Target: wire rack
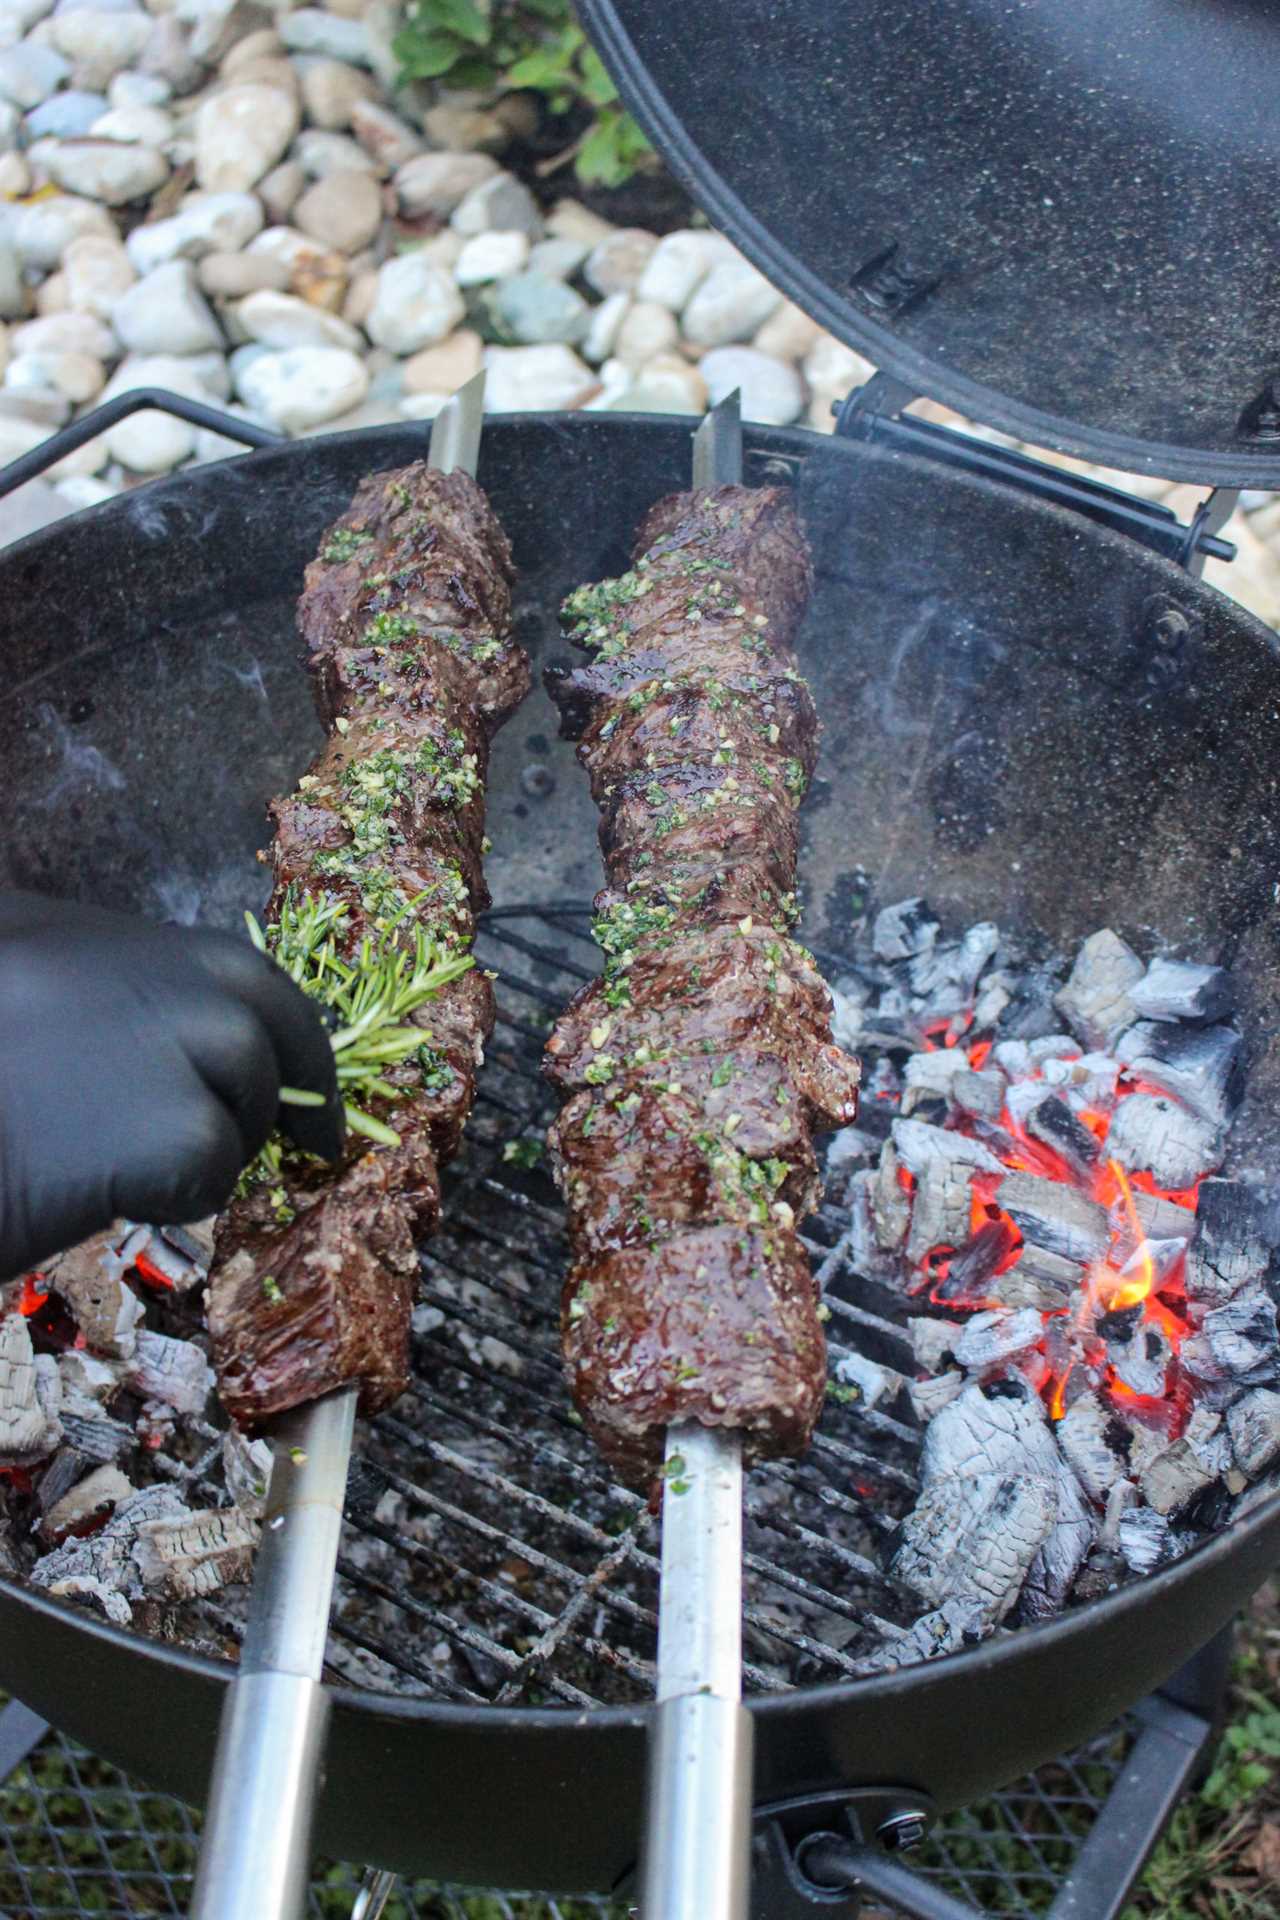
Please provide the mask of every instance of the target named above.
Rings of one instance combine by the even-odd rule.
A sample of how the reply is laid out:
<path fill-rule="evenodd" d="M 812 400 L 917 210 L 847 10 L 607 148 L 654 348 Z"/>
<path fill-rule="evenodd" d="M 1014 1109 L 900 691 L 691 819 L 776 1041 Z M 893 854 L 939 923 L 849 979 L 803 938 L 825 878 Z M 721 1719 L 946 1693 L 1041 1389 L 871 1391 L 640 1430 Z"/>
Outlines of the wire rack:
<path fill-rule="evenodd" d="M 85 1915 L 182 1919 L 188 1909 L 199 1841 L 200 1818 L 177 1799 L 148 1790 L 51 1729 L 31 1755 L 0 1786 L 0 1913 L 8 1920 L 81 1920 Z M 1055 1762 L 978 1806 L 950 1817 L 912 1860 L 913 1868 L 986 1915 L 1019 1916 L 1044 1913 L 1069 1870 L 1121 1771 L 1132 1733 L 1126 1721 L 1068 1758 Z M 472 1891 L 406 1881 L 391 1898 L 385 1920 L 623 1920 L 629 1909 L 596 1899 Z M 311 1884 L 309 1909 L 312 1920 L 349 1920 L 358 1887 L 358 1868 L 321 1863 Z"/>

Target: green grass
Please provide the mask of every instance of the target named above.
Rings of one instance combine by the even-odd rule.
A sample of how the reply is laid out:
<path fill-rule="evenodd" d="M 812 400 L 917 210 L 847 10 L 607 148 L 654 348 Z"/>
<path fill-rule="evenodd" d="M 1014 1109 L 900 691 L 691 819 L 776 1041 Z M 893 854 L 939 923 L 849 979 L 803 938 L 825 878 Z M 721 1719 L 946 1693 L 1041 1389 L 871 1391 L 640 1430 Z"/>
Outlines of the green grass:
<path fill-rule="evenodd" d="M 1280 1908 L 1280 1619 L 1274 1585 L 1255 1599 L 1241 1631 L 1227 1727 L 1207 1777 L 1179 1808 L 1122 1920 L 1274 1920 Z M 37 1915 L 80 1909 L 106 1916 L 120 1913 L 115 1875 L 123 1876 L 129 1892 L 127 1913 L 140 1919 L 171 1912 L 159 1874 L 190 1874 L 194 1867 L 199 1822 L 175 1801 L 142 1788 L 132 1791 L 107 1764 L 49 1741 L 0 1788 L 0 1913 L 22 1920 L 33 1912 L 22 1885 L 29 1880 Z M 983 1901 L 989 1914 L 1020 1920 L 1046 1912 L 1053 1893 L 1000 1805 L 993 1801 L 947 1824 L 946 1853 L 970 1879 L 960 1892 Z M 504 1906 L 487 1894 L 449 1895 L 422 1881 L 390 1901 L 389 1920 L 504 1920 Z M 1074 1777 L 1045 1770 L 1039 1780 L 1064 1796 L 1053 1816 L 1031 1800 L 1018 1813 L 1033 1823 L 1043 1858 L 1053 1867 L 1070 1851 L 1057 1823 L 1087 1832 L 1088 1812 L 1069 1806 Z M 350 1868 L 323 1869 L 316 1896 L 324 1920 L 348 1920 L 354 1884 Z M 598 1920 L 598 1906 L 533 1898 L 510 1907 L 523 1920 Z M 1088 1790 L 1110 1777 L 1102 1761 L 1076 1766 L 1075 1777 Z"/>

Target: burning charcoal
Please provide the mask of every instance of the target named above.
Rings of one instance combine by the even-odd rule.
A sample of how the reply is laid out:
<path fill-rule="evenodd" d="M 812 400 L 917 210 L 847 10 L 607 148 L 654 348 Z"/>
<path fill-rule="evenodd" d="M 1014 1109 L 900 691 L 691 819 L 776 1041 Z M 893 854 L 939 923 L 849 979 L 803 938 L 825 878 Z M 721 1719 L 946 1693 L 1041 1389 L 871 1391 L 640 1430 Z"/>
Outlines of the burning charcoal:
<path fill-rule="evenodd" d="M 885 1644 L 857 1661 L 859 1673 L 866 1675 L 894 1670 L 958 1651 L 963 1646 L 977 1643 L 989 1633 L 990 1626 L 984 1623 L 985 1610 L 982 1604 L 950 1599 L 941 1607 L 922 1616 L 907 1630 L 873 1615 L 868 1616 L 868 1624 L 879 1632 Z"/>
<path fill-rule="evenodd" d="M 1117 1527 L 1116 1536 L 1118 1549 L 1130 1570 L 1137 1574 L 1148 1574 L 1164 1561 L 1173 1557 L 1174 1545 L 1169 1522 L 1159 1513 L 1148 1507 L 1134 1506 L 1122 1515 Z"/>
<path fill-rule="evenodd" d="M 1119 1102 L 1108 1136 L 1107 1153 L 1132 1170 L 1149 1171 L 1159 1185 L 1175 1190 L 1187 1189 L 1221 1162 L 1224 1141 L 1220 1130 L 1166 1095 L 1133 1094 Z"/>
<path fill-rule="evenodd" d="M 953 1357 L 955 1346 L 963 1330 L 952 1321 L 918 1314 L 910 1320 L 908 1328 L 913 1353 L 918 1366 L 928 1373 L 936 1373 Z"/>
<path fill-rule="evenodd" d="M 1079 1059 L 1081 1054 L 1080 1044 L 1073 1036 L 1065 1034 L 1051 1034 L 1029 1041 L 1027 1050 L 1033 1070 L 1042 1070 L 1052 1061 L 1064 1061 L 1073 1062 Z"/>
<path fill-rule="evenodd" d="M 52 1597 L 69 1600 L 85 1606 L 114 1624 L 129 1625 L 132 1620 L 132 1609 L 127 1599 L 118 1591 L 102 1580 L 90 1575 L 72 1575 L 48 1584 L 47 1589 Z"/>
<path fill-rule="evenodd" d="M 892 1125 L 892 1139 L 899 1161 L 918 1179 L 930 1162 L 957 1163 L 980 1171 L 1005 1172 L 1004 1165 L 990 1150 L 964 1135 L 914 1119 L 895 1119 Z"/>
<path fill-rule="evenodd" d="M 1140 1498 L 1137 1488 L 1131 1479 L 1120 1479 L 1109 1489 L 1106 1496 L 1103 1522 L 1099 1538 L 1102 1545 L 1109 1548 L 1116 1546 L 1119 1524 L 1124 1514 L 1137 1504 Z"/>
<path fill-rule="evenodd" d="M 997 1042 L 988 1058 L 988 1064 L 996 1067 L 1011 1081 L 1027 1077 L 1032 1073 L 1029 1045 L 1025 1040 L 1011 1040 Z"/>
<path fill-rule="evenodd" d="M 1114 1105 L 1119 1068 L 1119 1062 L 1109 1054 L 1095 1052 L 1077 1055 L 1073 1058 L 1056 1057 L 1045 1061 L 1042 1070 L 1044 1082 L 1060 1092 L 1074 1112 L 1093 1110 L 1107 1111 Z"/>
<path fill-rule="evenodd" d="M 914 1509 L 903 1521 L 891 1572 L 936 1607 L 950 1600 L 979 1605 L 985 1626 L 998 1624 L 1016 1604 L 1029 1569 L 1055 1523 L 1055 1502 L 1052 1484 L 1026 1473 L 980 1473 L 926 1484 Z"/>
<path fill-rule="evenodd" d="M 974 1029 L 979 1032 L 993 1029 L 1010 1004 L 1012 996 L 1005 978 L 999 974 L 988 977 L 974 1008 Z"/>
<path fill-rule="evenodd" d="M 902 1244 L 910 1225 L 912 1205 L 910 1196 L 899 1181 L 900 1164 L 893 1143 L 889 1140 L 883 1148 L 873 1194 L 873 1211 L 876 1241 L 883 1251 L 892 1251 Z"/>
<path fill-rule="evenodd" d="M 1091 1049 L 1107 1050 L 1137 1016 L 1130 992 L 1145 972 L 1141 961 L 1115 932 L 1105 928 L 1088 938 L 1079 950 L 1069 981 L 1053 996 L 1054 1004 L 1072 1031 Z"/>
<path fill-rule="evenodd" d="M 831 1031 L 835 1043 L 848 1052 L 857 1052 L 864 1026 L 863 1008 L 869 995 L 860 983 L 856 983 L 861 997 L 856 999 L 853 994 L 838 987 L 831 987 L 832 1008 Z"/>
<path fill-rule="evenodd" d="M 1028 1242 L 1024 1246 L 1016 1264 L 993 1281 L 989 1289 L 990 1295 L 1008 1307 L 1033 1307 L 1043 1312 L 1054 1312 L 1067 1305 L 1075 1296 L 1083 1278 L 1084 1269 L 1081 1265 L 1047 1249 L 1035 1246 Z"/>
<path fill-rule="evenodd" d="M 1195 1218 L 1195 1235 L 1188 1263 L 1187 1284 L 1190 1297 L 1213 1303 L 1224 1303 L 1244 1285 L 1266 1273 L 1280 1238 L 1280 1225 L 1274 1200 L 1264 1191 L 1237 1181 L 1208 1178 L 1200 1188 Z"/>
<path fill-rule="evenodd" d="M 881 1141 L 855 1127 L 846 1127 L 833 1135 L 827 1143 L 826 1164 L 828 1175 L 847 1169 L 855 1169 L 859 1163 L 870 1163 L 878 1154 L 881 1148 Z"/>
<path fill-rule="evenodd" d="M 1056 1097 L 1051 1089 L 1040 1080 L 1032 1079 L 1014 1082 L 1007 1090 L 1006 1105 L 1010 1116 L 1015 1123 L 1025 1126 L 1037 1106 L 1046 1101 Z"/>
<path fill-rule="evenodd" d="M 205 1282 L 212 1253 L 211 1221 L 189 1229 L 125 1225 L 132 1228 L 119 1251 L 120 1261 L 136 1267 L 146 1281 L 178 1295 L 185 1294 Z M 202 1237 L 209 1228 L 207 1241 Z"/>
<path fill-rule="evenodd" d="M 859 1405 L 866 1409 L 873 1409 L 880 1400 L 893 1397 L 904 1386 L 903 1376 L 892 1368 L 882 1365 L 854 1349 L 844 1351 L 836 1361 L 833 1371 L 836 1379 L 842 1385 L 854 1387 L 857 1391 Z"/>
<path fill-rule="evenodd" d="M 1135 1239 L 1130 1214 L 1130 1201 L 1142 1232 L 1142 1238 L 1151 1244 L 1177 1241 L 1185 1248 L 1195 1228 L 1195 1216 L 1188 1210 L 1160 1195 L 1149 1194 L 1137 1188 L 1131 1188 L 1128 1198 L 1117 1199 L 1110 1211 L 1110 1221 L 1118 1253 L 1126 1259 L 1141 1243 Z"/>
<path fill-rule="evenodd" d="M 136 1437 L 132 1429 L 122 1422 L 104 1417 L 89 1420 L 77 1414 L 63 1412 L 60 1416 L 67 1442 L 85 1459 L 100 1463 L 118 1461 L 135 1443 Z"/>
<path fill-rule="evenodd" d="M 39 1560 L 29 1576 L 33 1584 L 56 1592 L 61 1582 L 91 1580 L 130 1601 L 142 1598 L 144 1588 L 133 1556 L 139 1529 L 145 1522 L 186 1512 L 180 1496 L 172 1487 L 157 1485 L 130 1495 L 118 1504 L 112 1517 L 101 1531 L 85 1539 L 72 1538 Z"/>
<path fill-rule="evenodd" d="M 922 897 L 914 897 L 884 908 L 876 917 L 873 934 L 873 946 L 878 959 L 892 961 L 911 957 L 932 950 L 941 929 L 940 924 Z"/>
<path fill-rule="evenodd" d="M 70 1254 L 49 1270 L 50 1283 L 66 1302 L 91 1352 L 129 1359 L 135 1350 L 139 1324 L 143 1317 L 143 1305 L 119 1272 L 108 1271 L 101 1261 L 72 1261 Z"/>
<path fill-rule="evenodd" d="M 1043 1331 L 1041 1314 L 1033 1308 L 1019 1311 L 986 1311 L 975 1314 L 966 1324 L 955 1350 L 955 1358 L 961 1366 L 974 1372 L 987 1370 L 1039 1344 Z"/>
<path fill-rule="evenodd" d="M 1165 1516 L 1180 1513 L 1219 1478 L 1230 1460 L 1229 1441 L 1221 1429 L 1220 1415 L 1209 1414 L 1200 1422 L 1199 1431 L 1192 1432 L 1202 1410 L 1198 1410 L 1184 1435 L 1167 1447 L 1142 1471 L 1140 1485 L 1149 1506 Z"/>
<path fill-rule="evenodd" d="M 1280 1393 L 1264 1388 L 1258 1388 L 1248 1393 L 1228 1410 L 1226 1418 L 1236 1464 L 1249 1479 L 1256 1479 L 1280 1453 Z"/>
<path fill-rule="evenodd" d="M 114 1465 L 100 1465 L 51 1506 L 40 1521 L 39 1534 L 47 1546 L 57 1546 L 70 1535 L 80 1533 L 100 1518 L 109 1514 L 135 1491 L 127 1477 Z"/>
<path fill-rule="evenodd" d="M 1167 959 L 1155 959 L 1150 964 L 1145 975 L 1131 990 L 1130 997 L 1140 1018 L 1164 1021 L 1212 1021 L 1229 1014 L 1235 1001 L 1232 978 L 1223 968 Z"/>
<path fill-rule="evenodd" d="M 1014 1221 L 1027 1242 L 1068 1259 L 1086 1262 L 1099 1259 L 1106 1251 L 1109 1237 L 1105 1210 L 1069 1186 L 1023 1172 L 1013 1172 L 1005 1176 L 995 1196 L 999 1205 Z"/>
<path fill-rule="evenodd" d="M 938 1290 L 938 1298 L 950 1301 L 970 1301 L 985 1298 L 997 1267 L 1012 1251 L 1017 1242 L 1016 1233 L 1005 1219 L 986 1222 L 962 1247 L 952 1260 L 946 1280 Z"/>
<path fill-rule="evenodd" d="M 202 1414 L 214 1385 L 214 1375 L 200 1347 L 190 1340 L 181 1340 L 144 1330 L 138 1334 L 136 1350 L 126 1371 L 126 1382 L 140 1395 L 187 1414 Z"/>
<path fill-rule="evenodd" d="M 974 995 L 978 979 L 999 946 L 999 931 L 992 923 L 977 923 L 966 931 L 960 943 L 922 953 L 910 964 L 909 977 L 913 993 L 927 1000 L 930 1012 L 940 1016 L 968 1007 Z"/>
<path fill-rule="evenodd" d="M 953 1087 L 958 1075 L 968 1071 L 967 1057 L 960 1047 L 950 1047 L 912 1054 L 905 1063 L 902 1113 L 907 1116 L 931 1094 L 949 1102 L 953 1096 Z"/>
<path fill-rule="evenodd" d="M 60 1398 L 56 1362 L 49 1356 L 35 1356 L 25 1319 L 15 1313 L 0 1321 L 0 1466 L 30 1465 L 50 1456 L 64 1435 L 57 1412 Z"/>
<path fill-rule="evenodd" d="M 1167 1390 L 1167 1375 L 1173 1359 L 1173 1351 L 1168 1337 L 1156 1321 L 1139 1320 L 1126 1339 L 1108 1342 L 1108 1356 L 1120 1381 L 1135 1394 L 1152 1398 L 1163 1398 Z"/>
<path fill-rule="evenodd" d="M 1133 1027 L 1117 1045 L 1117 1056 L 1133 1075 L 1181 1101 L 1213 1126 L 1224 1126 L 1238 1100 L 1237 1072 L 1242 1037 L 1229 1027 L 1219 1025 L 1197 1028 L 1146 1023 Z"/>
<path fill-rule="evenodd" d="M 265 1503 L 272 1465 L 272 1452 L 269 1442 L 260 1438 L 252 1440 L 238 1428 L 232 1427 L 223 1438 L 222 1453 L 224 1482 L 234 1504 L 253 1519 L 260 1519 Z"/>
<path fill-rule="evenodd" d="M 248 1579 L 260 1530 L 257 1523 L 234 1507 L 193 1512 L 151 1520 L 139 1526 L 134 1554 L 143 1588 L 151 1595 L 165 1600 L 183 1600 L 206 1596 L 228 1584 Z"/>
<path fill-rule="evenodd" d="M 915 1265 L 923 1261 L 932 1248 L 939 1246 L 956 1247 L 968 1237 L 971 1209 L 970 1169 L 962 1164 L 931 1161 L 926 1164 L 918 1182 L 912 1206 L 910 1229 L 906 1246 L 908 1264 Z"/>
<path fill-rule="evenodd" d="M 1027 1118 L 1027 1132 L 1058 1154 L 1077 1175 L 1084 1178 L 1090 1174 L 1098 1158 L 1099 1143 L 1095 1136 L 1079 1121 L 1066 1103 L 1058 1096 L 1051 1096 L 1038 1104 Z"/>
<path fill-rule="evenodd" d="M 936 1376 L 908 1383 L 907 1393 L 917 1419 L 923 1426 L 929 1423 L 942 1409 L 957 1397 L 966 1384 L 965 1376 L 957 1367 Z"/>
<path fill-rule="evenodd" d="M 1275 1377 L 1280 1350 L 1275 1303 L 1262 1289 L 1247 1289 L 1240 1292 L 1224 1305 L 1207 1314 L 1200 1332 L 1214 1361 L 1227 1378 L 1235 1377 L 1243 1384 L 1253 1385 Z"/>
<path fill-rule="evenodd" d="M 951 1085 L 951 1098 L 961 1109 L 993 1123 L 999 1120 L 1005 1098 L 1006 1084 L 1002 1075 L 994 1071 L 978 1072 L 967 1070 L 956 1075 Z"/>
<path fill-rule="evenodd" d="M 851 1272 L 865 1279 L 873 1279 L 891 1287 L 900 1287 L 904 1277 L 902 1262 L 891 1252 L 884 1252 L 878 1241 L 873 1199 L 879 1176 L 870 1169 L 853 1176 L 846 1195 L 849 1224 L 841 1244 L 843 1260 Z M 910 1199 L 894 1184 L 904 1204 L 904 1213 L 909 1216 Z M 415 1309 L 414 1330 L 419 1331 L 417 1317 L 419 1309 Z"/>
<path fill-rule="evenodd" d="M 1056 1611 L 1069 1593 L 1079 1567 L 1095 1536 L 1095 1523 L 1077 1481 L 1058 1450 L 1038 1396 L 1027 1387 L 1008 1382 L 989 1389 L 972 1383 L 932 1421 L 926 1432 L 921 1465 L 923 1486 L 927 1489 L 940 1481 L 956 1482 L 984 1474 L 1041 1480 L 1053 1493 L 1056 1504 L 1053 1523 L 1028 1572 L 1020 1607 L 1025 1618 L 1042 1618 Z"/>
<path fill-rule="evenodd" d="M 72 1348 L 56 1357 L 64 1408 L 92 1417 L 108 1404 L 122 1386 L 124 1369 L 120 1362 L 106 1360 L 85 1350 Z"/>
<path fill-rule="evenodd" d="M 1125 1480 L 1127 1466 L 1120 1443 L 1124 1430 L 1113 1414 L 1090 1393 L 1083 1393 L 1075 1400 L 1055 1426 L 1055 1438 L 1086 1493 L 1095 1500 L 1105 1500 L 1111 1489 Z"/>

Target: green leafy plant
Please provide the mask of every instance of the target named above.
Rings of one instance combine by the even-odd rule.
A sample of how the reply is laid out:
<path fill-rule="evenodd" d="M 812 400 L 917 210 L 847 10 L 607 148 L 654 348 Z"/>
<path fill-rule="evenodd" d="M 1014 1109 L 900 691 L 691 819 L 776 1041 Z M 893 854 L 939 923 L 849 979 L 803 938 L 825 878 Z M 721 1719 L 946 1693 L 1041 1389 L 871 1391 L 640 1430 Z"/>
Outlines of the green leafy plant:
<path fill-rule="evenodd" d="M 366 936 L 350 963 L 338 957 L 338 940 L 347 925 L 348 909 L 342 901 L 297 894 L 290 888 L 277 919 L 264 931 L 252 915 L 245 915 L 251 938 L 308 994 L 327 1009 L 332 1023 L 329 1036 L 348 1125 L 352 1130 L 384 1145 L 399 1145 L 398 1133 L 354 1102 L 376 1096 L 395 1100 L 401 1095 L 383 1076 L 422 1049 L 425 1037 L 422 1027 L 405 1024 L 413 1013 L 474 964 L 471 955 L 451 949 L 418 925 L 410 941 L 395 942 L 396 925 L 418 903 L 410 901 L 375 939 Z M 322 1095 L 284 1086 L 279 1095 L 283 1104 L 322 1105 Z M 250 1169 L 251 1176 L 272 1172 L 269 1141 L 262 1166 Z"/>
<path fill-rule="evenodd" d="M 405 81 L 440 79 L 457 88 L 529 90 L 542 94 L 555 115 L 583 112 L 590 118 L 583 132 L 559 159 L 572 160 L 583 183 L 615 187 L 629 178 L 652 151 L 643 133 L 618 102 L 617 91 L 604 66 L 572 15 L 568 0 L 409 0 L 403 26 L 393 44 Z"/>

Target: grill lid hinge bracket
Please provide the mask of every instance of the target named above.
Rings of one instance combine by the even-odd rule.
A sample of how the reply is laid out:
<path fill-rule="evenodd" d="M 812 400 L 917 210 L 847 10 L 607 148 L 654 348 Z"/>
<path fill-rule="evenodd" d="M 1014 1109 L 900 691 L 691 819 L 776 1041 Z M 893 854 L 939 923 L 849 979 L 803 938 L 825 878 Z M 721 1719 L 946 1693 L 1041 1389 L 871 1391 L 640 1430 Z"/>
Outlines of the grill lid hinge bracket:
<path fill-rule="evenodd" d="M 1236 557 L 1236 546 L 1219 536 L 1239 497 L 1237 490 L 1217 488 L 1207 497 L 1189 524 L 1181 523 L 1171 507 L 1036 459 L 1018 450 L 974 438 L 953 428 L 911 417 L 904 411 L 917 396 L 908 385 L 880 372 L 833 406 L 836 435 L 923 458 L 1028 493 L 1052 505 L 1064 507 L 1135 540 L 1197 576 L 1209 557 L 1230 561 Z"/>

